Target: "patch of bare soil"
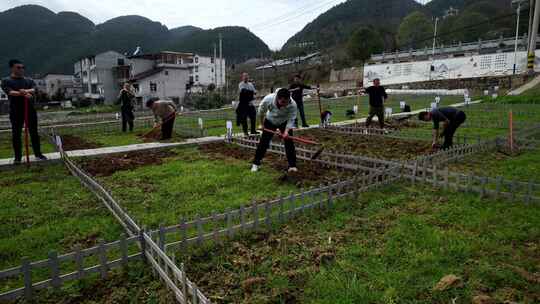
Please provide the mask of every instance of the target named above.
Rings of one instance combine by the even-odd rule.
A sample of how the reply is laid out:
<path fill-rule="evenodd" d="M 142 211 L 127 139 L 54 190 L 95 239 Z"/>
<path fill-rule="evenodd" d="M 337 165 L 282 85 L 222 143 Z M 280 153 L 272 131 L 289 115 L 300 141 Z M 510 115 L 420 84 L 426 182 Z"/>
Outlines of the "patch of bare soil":
<path fill-rule="evenodd" d="M 161 140 L 161 131 L 162 130 L 158 129 L 157 130 L 153 130 L 149 132 L 140 132 L 136 133 L 136 136 L 144 142 L 146 143 L 155 142 L 176 142 L 181 141 L 187 138 L 187 137 L 181 135 L 175 132 L 173 132 L 172 137 L 171 139 L 165 140 Z"/>
<path fill-rule="evenodd" d="M 108 155 L 83 161 L 82 164 L 82 168 L 87 172 L 94 176 L 112 176 L 116 171 L 130 170 L 149 165 L 158 165 L 162 164 L 164 159 L 176 155 L 175 152 L 168 150 L 160 150 L 158 151 L 152 150 L 140 151 L 125 153 Z"/>
<path fill-rule="evenodd" d="M 73 135 L 63 135 L 62 138 L 62 144 L 65 151 L 81 150 L 90 149 L 94 149 L 102 147 L 103 146 L 99 144 L 94 142 L 87 141 L 86 139 Z"/>
<path fill-rule="evenodd" d="M 268 152 L 263 160 L 263 171 L 266 165 L 284 173 L 279 179 L 281 183 L 291 183 L 299 187 L 308 187 L 335 181 L 340 177 L 345 178 L 352 175 L 353 171 L 343 170 L 339 170 L 315 162 L 299 160 L 297 162 L 299 172 L 295 173 L 286 173 L 288 166 L 286 157 L 277 155 Z M 208 154 L 213 158 L 222 159 L 226 160 L 231 158 L 246 161 L 247 164 L 252 161 L 255 154 L 255 150 L 246 149 L 229 144 L 223 143 L 213 143 L 200 146 L 200 150 Z"/>
<path fill-rule="evenodd" d="M 425 155 L 430 153 L 432 149 L 430 142 L 421 140 L 410 140 L 398 139 L 380 136 L 351 135 L 343 134 L 327 131 L 323 129 L 310 129 L 298 133 L 299 136 L 319 142 L 328 150 L 336 151 L 340 153 L 366 156 L 375 158 L 393 160 L 409 160 L 421 155 Z"/>

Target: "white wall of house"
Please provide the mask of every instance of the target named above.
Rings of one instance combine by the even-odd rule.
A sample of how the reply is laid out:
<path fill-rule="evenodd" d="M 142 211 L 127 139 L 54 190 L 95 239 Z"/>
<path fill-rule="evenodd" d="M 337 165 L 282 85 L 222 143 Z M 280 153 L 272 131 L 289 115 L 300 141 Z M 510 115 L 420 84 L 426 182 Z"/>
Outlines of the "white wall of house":
<path fill-rule="evenodd" d="M 364 67 L 364 86 L 368 86 L 375 78 L 380 78 L 383 85 L 387 85 L 434 80 L 439 80 L 469 78 L 501 76 L 509 75 L 513 75 L 514 52 L 502 53 L 485 54 L 463 57 L 443 59 L 438 59 L 431 61 L 423 61 L 366 65 Z M 527 65 L 527 51 L 517 52 L 517 65 L 516 73 L 522 73 L 526 71 Z M 540 71 L 540 50 L 536 50 L 536 59 L 535 59 L 537 71 Z"/>
<path fill-rule="evenodd" d="M 215 84 L 219 88 L 224 86 L 226 77 L 225 59 L 220 60 L 218 57 L 214 64 L 214 57 L 207 57 L 196 55 L 194 61 L 194 65 L 192 71 L 193 80 L 196 86 L 207 86 L 211 84 Z M 221 62 L 223 69 L 221 73 L 220 66 L 220 62 Z"/>
<path fill-rule="evenodd" d="M 162 99 L 166 99 L 173 100 L 177 102 L 181 102 L 185 96 L 186 90 L 186 84 L 189 83 L 189 69 L 181 69 L 169 68 L 163 70 L 158 73 L 139 80 L 136 83 L 138 88 L 137 97 L 141 97 L 144 102 L 150 98 L 155 97 Z M 151 84 L 155 84 L 155 86 L 151 86 Z"/>
<path fill-rule="evenodd" d="M 55 74 L 47 74 L 43 79 L 45 83 L 45 88 L 46 86 L 45 93 L 50 97 L 54 96 L 59 90 L 64 92 L 66 98 L 71 98 L 74 93 L 74 88 L 73 75 Z"/>
<path fill-rule="evenodd" d="M 140 58 L 132 58 L 128 60 L 131 66 L 131 75 L 134 76 L 153 69 L 155 65 L 155 61 L 153 60 L 144 59 Z"/>

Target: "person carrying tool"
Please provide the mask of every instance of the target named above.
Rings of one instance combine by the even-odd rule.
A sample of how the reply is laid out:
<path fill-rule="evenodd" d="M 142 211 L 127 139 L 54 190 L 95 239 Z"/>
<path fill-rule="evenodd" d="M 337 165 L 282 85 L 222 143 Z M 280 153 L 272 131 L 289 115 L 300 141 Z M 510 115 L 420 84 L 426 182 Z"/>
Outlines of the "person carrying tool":
<path fill-rule="evenodd" d="M 127 131 L 127 127 L 129 124 L 129 132 L 133 131 L 134 125 L 134 118 L 135 120 L 133 109 L 134 109 L 133 102 L 135 95 L 132 90 L 130 83 L 126 82 L 120 92 L 118 97 L 118 101 L 121 105 L 122 129 L 123 133 Z"/>
<path fill-rule="evenodd" d="M 288 164 L 288 172 L 297 172 L 296 163 L 296 153 L 294 143 L 289 137 L 294 135 L 292 131 L 294 127 L 298 109 L 295 101 L 291 99 L 289 89 L 281 88 L 276 93 L 267 95 L 262 101 L 259 107 L 259 116 L 264 130 L 257 148 L 251 171 L 257 172 L 266 153 L 274 134 L 271 130 L 277 132 L 277 135 L 283 139 L 285 147 Z"/>
<path fill-rule="evenodd" d="M 174 128 L 174 124 L 176 116 L 176 105 L 171 101 L 163 100 L 159 100 L 159 98 L 151 98 L 146 102 L 146 106 L 152 110 L 155 117 L 155 121 L 154 128 L 158 128 L 161 118 L 161 136 L 160 140 L 166 140 L 172 138 L 172 133 Z"/>
<path fill-rule="evenodd" d="M 303 98 L 303 93 L 304 89 L 311 90 L 313 87 L 303 84 L 301 75 L 295 74 L 293 83 L 289 87 L 290 93 L 291 91 L 292 98 L 296 103 L 298 108 L 298 112 L 302 121 L 302 127 L 306 128 L 310 126 L 306 122 L 304 107 Z M 296 123 L 297 127 L 298 125 L 297 121 Z"/>
<path fill-rule="evenodd" d="M 429 112 L 425 111 L 419 113 L 419 119 L 423 121 L 433 121 L 433 137 L 432 148 L 438 148 L 439 130 L 440 122 L 443 122 L 444 129 L 440 136 L 445 138 L 443 144 L 441 148 L 446 149 L 450 148 L 453 144 L 453 137 L 456 131 L 460 126 L 466 119 L 466 114 L 462 111 L 452 107 L 444 107 L 442 108 L 434 109 Z"/>
<path fill-rule="evenodd" d="M 380 85 L 380 79 L 377 78 L 373 80 L 373 86 L 366 88 L 360 91 L 369 95 L 369 105 L 370 105 L 368 117 L 366 121 L 366 127 L 370 126 L 374 116 L 377 116 L 381 130 L 385 126 L 384 122 L 385 116 L 384 102 L 389 98 L 384 87 Z"/>
<path fill-rule="evenodd" d="M 256 93 L 255 87 L 252 82 L 249 81 L 249 74 L 244 72 L 241 77 L 241 81 L 239 84 L 239 102 L 238 106 L 236 110 L 237 116 L 237 126 L 242 125 L 243 131 L 246 136 L 249 135 L 248 130 L 248 123 L 247 121 L 249 117 L 251 127 L 251 134 L 258 134 L 256 130 L 256 121 L 257 111 L 253 103 Z"/>
<path fill-rule="evenodd" d="M 33 80 L 24 76 L 24 72 L 25 68 L 22 62 L 14 59 L 9 61 L 9 66 L 11 70 L 10 76 L 1 80 L 1 88 L 8 96 L 10 104 L 10 111 L 9 115 L 12 128 L 12 144 L 14 152 L 14 164 L 19 165 L 22 159 L 21 135 L 23 126 L 26 118 L 28 124 L 29 134 L 31 138 L 32 148 L 35 156 L 39 161 L 48 159 L 41 153 L 40 140 L 38 132 L 38 120 L 37 113 L 34 106 L 34 97 L 37 91 L 36 86 Z"/>

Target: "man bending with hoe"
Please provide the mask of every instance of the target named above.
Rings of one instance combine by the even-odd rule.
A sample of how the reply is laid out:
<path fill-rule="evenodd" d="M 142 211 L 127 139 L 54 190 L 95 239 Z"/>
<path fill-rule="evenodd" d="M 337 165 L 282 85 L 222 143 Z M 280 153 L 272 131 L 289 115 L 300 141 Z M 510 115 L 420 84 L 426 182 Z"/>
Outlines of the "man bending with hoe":
<path fill-rule="evenodd" d="M 419 113 L 419 119 L 425 121 L 433 121 L 433 139 L 432 146 L 434 149 L 438 147 L 439 129 L 441 121 L 444 127 L 443 131 L 440 135 L 440 137 L 445 137 L 444 142 L 441 148 L 446 149 L 450 148 L 453 144 L 453 138 L 456 131 L 462 123 L 464 123 L 466 119 L 466 116 L 464 112 L 452 107 L 442 107 L 444 108 L 434 109 L 429 112 L 426 111 Z"/>
<path fill-rule="evenodd" d="M 41 153 L 40 140 L 38 132 L 38 120 L 37 113 L 34 107 L 34 97 L 36 93 L 36 86 L 33 80 L 24 76 L 24 67 L 23 63 L 17 60 L 12 60 L 8 62 L 11 70 L 10 76 L 2 79 L 1 86 L 2 90 L 7 94 L 10 102 L 10 113 L 9 115 L 12 127 L 12 143 L 15 157 L 14 164 L 20 164 L 22 159 L 21 132 L 26 118 L 28 121 L 28 127 L 33 151 L 36 158 L 40 160 L 48 159 Z"/>
<path fill-rule="evenodd" d="M 160 120 L 161 118 L 161 140 L 166 140 L 172 138 L 172 134 L 174 126 L 176 115 L 176 108 L 175 104 L 171 101 L 164 100 L 160 100 L 157 98 L 151 98 L 146 102 L 146 106 L 152 110 L 154 114 L 155 118 L 155 123 L 154 127 L 155 129 L 159 127 Z"/>
<path fill-rule="evenodd" d="M 265 155 L 274 134 L 273 131 L 276 131 L 279 137 L 281 137 L 284 141 L 288 163 L 288 172 L 297 172 L 296 163 L 296 155 L 294 143 L 288 137 L 293 135 L 292 129 L 294 128 L 297 114 L 297 105 L 291 98 L 289 89 L 278 89 L 276 93 L 268 95 L 264 98 L 259 107 L 259 114 L 264 130 L 257 148 L 251 171 L 257 172 Z"/>

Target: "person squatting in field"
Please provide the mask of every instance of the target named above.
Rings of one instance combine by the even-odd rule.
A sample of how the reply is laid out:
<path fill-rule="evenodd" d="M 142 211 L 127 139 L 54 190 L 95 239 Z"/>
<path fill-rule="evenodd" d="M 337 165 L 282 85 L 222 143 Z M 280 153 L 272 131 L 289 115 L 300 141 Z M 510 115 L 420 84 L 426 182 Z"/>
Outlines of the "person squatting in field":
<path fill-rule="evenodd" d="M 261 124 L 264 129 L 256 152 L 251 171 L 257 172 L 266 153 L 270 143 L 274 135 L 273 131 L 277 132 L 278 136 L 284 140 L 285 149 L 288 162 L 288 172 L 297 172 L 296 163 L 296 154 L 294 142 L 287 137 L 292 136 L 298 109 L 295 101 L 291 99 L 290 91 L 287 88 L 278 89 L 276 93 L 270 94 L 265 97 L 260 104 L 258 113 L 261 120 Z"/>
<path fill-rule="evenodd" d="M 466 114 L 462 111 L 452 107 L 444 107 L 442 108 L 434 109 L 429 112 L 425 111 L 419 113 L 419 119 L 423 121 L 433 121 L 432 144 L 433 149 L 438 147 L 438 141 L 439 137 L 444 137 L 444 142 L 441 148 L 446 149 L 450 148 L 453 144 L 453 138 L 456 131 L 466 120 Z M 444 123 L 443 124 L 443 130 L 440 134 L 440 122 Z"/>

